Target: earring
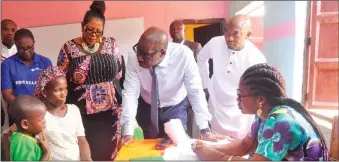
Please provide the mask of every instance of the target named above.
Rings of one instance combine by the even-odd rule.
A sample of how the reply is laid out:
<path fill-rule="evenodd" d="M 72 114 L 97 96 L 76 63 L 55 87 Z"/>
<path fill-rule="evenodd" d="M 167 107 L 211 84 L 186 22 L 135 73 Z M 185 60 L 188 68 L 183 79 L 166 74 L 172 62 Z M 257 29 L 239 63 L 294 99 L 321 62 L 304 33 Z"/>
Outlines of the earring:
<path fill-rule="evenodd" d="M 102 37 L 100 37 L 99 42 L 102 43 Z"/>
<path fill-rule="evenodd" d="M 257 111 L 257 114 L 260 118 L 261 113 L 262 115 L 262 111 L 263 105 L 262 107 L 263 103 L 259 103 L 259 107 Z"/>

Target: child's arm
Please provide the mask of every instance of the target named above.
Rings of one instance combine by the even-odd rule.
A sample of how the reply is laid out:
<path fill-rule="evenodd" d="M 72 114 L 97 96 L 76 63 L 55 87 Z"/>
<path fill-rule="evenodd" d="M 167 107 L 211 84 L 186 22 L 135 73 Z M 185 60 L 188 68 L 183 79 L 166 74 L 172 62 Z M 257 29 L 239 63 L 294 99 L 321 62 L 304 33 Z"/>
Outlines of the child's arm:
<path fill-rule="evenodd" d="M 46 140 L 45 139 L 37 138 L 40 145 L 42 149 L 43 153 L 42 157 L 41 157 L 40 161 L 45 161 L 50 160 L 50 154 L 49 147 Z"/>
<path fill-rule="evenodd" d="M 78 143 L 80 151 L 81 162 L 82 161 L 92 161 L 91 157 L 91 153 L 88 142 L 87 141 L 85 136 L 78 136 Z"/>
<path fill-rule="evenodd" d="M 10 148 L 9 137 L 11 136 L 12 132 L 16 131 L 17 129 L 15 124 L 14 124 L 10 127 L 9 128 L 9 129 L 2 133 L 1 138 L 1 142 L 3 150 L 4 148 L 5 159 L 6 161 L 10 161 Z"/>
<path fill-rule="evenodd" d="M 83 125 L 82 118 L 80 113 L 79 108 L 74 105 L 68 105 L 71 106 L 75 106 L 73 107 L 75 111 L 71 111 L 74 113 L 75 121 L 77 123 L 76 130 L 76 135 L 78 140 L 78 144 L 80 152 L 80 155 L 81 161 L 92 161 L 91 157 L 91 153 L 89 145 L 87 140 L 85 136 L 85 130 Z"/>

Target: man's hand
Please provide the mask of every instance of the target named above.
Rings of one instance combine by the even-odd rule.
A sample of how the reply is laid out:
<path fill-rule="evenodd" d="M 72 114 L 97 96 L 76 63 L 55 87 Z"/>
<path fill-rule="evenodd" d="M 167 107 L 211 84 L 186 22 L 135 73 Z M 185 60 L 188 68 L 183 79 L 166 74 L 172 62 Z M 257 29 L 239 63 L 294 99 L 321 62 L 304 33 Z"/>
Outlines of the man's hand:
<path fill-rule="evenodd" d="M 204 140 L 209 141 L 216 142 L 220 140 L 226 139 L 226 137 L 212 133 L 213 132 L 205 132 L 201 134 L 201 138 Z"/>
<path fill-rule="evenodd" d="M 130 135 L 126 135 L 122 137 L 121 140 L 121 144 L 123 145 L 127 145 L 134 141 L 134 137 Z"/>

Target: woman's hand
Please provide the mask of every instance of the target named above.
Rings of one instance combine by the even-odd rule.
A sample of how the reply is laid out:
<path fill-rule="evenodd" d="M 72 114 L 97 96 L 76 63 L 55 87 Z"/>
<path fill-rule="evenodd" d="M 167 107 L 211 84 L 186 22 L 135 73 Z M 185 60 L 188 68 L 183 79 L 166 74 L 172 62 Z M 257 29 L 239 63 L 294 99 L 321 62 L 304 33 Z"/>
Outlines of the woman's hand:
<path fill-rule="evenodd" d="M 192 149 L 196 154 L 200 160 L 219 160 L 222 155 L 223 157 L 223 153 L 215 149 L 214 149 L 212 145 L 209 145 L 200 140 L 198 140 L 193 144 L 192 145 Z"/>
<path fill-rule="evenodd" d="M 213 146 L 209 145 L 203 141 L 201 140 L 197 140 L 193 143 L 192 144 L 192 149 L 193 151 L 197 149 L 199 149 L 205 147 L 211 147 Z"/>

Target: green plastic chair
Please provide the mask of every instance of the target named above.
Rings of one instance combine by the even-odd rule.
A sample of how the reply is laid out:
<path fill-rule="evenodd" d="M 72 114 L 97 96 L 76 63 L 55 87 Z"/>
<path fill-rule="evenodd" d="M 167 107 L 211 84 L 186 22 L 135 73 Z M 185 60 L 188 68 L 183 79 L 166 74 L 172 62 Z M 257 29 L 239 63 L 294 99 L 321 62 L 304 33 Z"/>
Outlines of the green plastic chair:
<path fill-rule="evenodd" d="M 144 136 L 142 128 L 138 125 L 137 126 L 134 131 L 134 140 L 144 140 Z M 124 130 L 125 130 L 123 125 L 122 128 L 122 135 L 124 135 Z"/>

